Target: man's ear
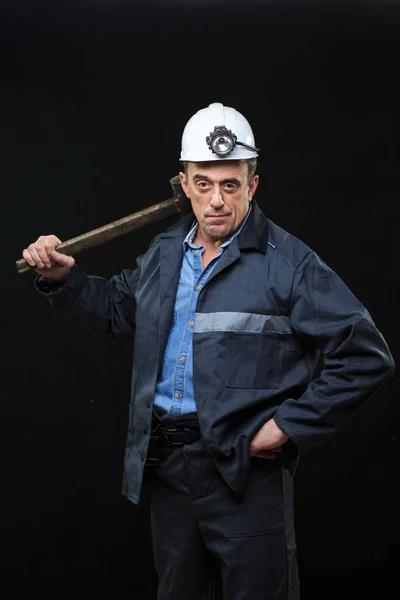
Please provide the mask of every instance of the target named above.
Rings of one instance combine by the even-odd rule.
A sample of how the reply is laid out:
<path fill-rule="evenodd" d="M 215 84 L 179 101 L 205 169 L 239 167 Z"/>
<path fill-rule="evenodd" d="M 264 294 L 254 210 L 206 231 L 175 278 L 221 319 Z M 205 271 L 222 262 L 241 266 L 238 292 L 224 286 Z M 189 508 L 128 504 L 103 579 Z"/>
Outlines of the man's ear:
<path fill-rule="evenodd" d="M 250 203 L 255 193 L 258 186 L 259 180 L 259 175 L 255 175 L 252 179 L 249 184 L 249 187 L 248 196 L 249 201 Z"/>
<path fill-rule="evenodd" d="M 181 186 L 185 194 L 189 199 L 190 197 L 188 187 L 188 183 L 186 175 L 184 172 L 179 172 L 179 177 Z"/>

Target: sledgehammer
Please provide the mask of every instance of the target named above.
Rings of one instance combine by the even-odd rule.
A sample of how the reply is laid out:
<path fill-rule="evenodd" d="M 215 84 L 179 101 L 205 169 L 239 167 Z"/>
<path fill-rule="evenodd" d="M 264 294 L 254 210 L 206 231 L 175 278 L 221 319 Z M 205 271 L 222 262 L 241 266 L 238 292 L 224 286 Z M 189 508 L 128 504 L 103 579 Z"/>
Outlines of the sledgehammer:
<path fill-rule="evenodd" d="M 85 233 L 59 244 L 56 250 L 59 252 L 69 256 L 86 249 L 100 245 L 117 237 L 131 232 L 142 227 L 164 219 L 175 214 L 180 214 L 182 218 L 191 211 L 191 206 L 189 201 L 183 191 L 180 184 L 179 175 L 170 178 L 170 183 L 174 193 L 173 197 L 98 228 Z M 23 258 L 15 262 L 18 273 L 23 273 L 35 270 Z"/>

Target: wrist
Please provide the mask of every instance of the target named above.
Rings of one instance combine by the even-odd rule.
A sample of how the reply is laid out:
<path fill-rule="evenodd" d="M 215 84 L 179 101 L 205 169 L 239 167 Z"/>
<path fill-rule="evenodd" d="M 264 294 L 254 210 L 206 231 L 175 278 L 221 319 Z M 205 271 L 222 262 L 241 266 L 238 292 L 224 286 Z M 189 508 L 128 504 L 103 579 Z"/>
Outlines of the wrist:
<path fill-rule="evenodd" d="M 283 440 L 282 444 L 283 443 L 284 443 L 288 440 L 290 436 L 288 436 L 284 430 L 279 426 L 273 418 L 270 420 L 272 420 L 279 434 Z"/>

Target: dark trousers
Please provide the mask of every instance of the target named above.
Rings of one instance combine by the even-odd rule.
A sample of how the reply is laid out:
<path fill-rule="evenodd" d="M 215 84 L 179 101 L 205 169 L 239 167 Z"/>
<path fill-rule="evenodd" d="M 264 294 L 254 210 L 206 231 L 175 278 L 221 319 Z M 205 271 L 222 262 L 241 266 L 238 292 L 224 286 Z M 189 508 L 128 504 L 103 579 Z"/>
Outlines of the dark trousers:
<path fill-rule="evenodd" d="M 293 515 L 292 473 L 285 465 L 284 456 L 271 460 L 253 457 L 245 497 L 238 497 L 225 483 L 212 459 L 205 451 L 201 439 L 193 443 L 180 447 L 167 447 L 162 450 L 160 465 L 153 470 L 149 481 L 154 559 L 159 581 L 157 600 L 299 600 L 299 595 Z"/>

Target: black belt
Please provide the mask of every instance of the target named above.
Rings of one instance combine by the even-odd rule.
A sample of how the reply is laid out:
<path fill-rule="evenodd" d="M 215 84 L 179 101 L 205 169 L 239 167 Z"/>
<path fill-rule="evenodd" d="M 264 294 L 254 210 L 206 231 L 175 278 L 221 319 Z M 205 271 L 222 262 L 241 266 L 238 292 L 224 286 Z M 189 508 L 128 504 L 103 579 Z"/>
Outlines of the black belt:
<path fill-rule="evenodd" d="M 177 421 L 176 422 L 164 423 L 153 417 L 153 421 L 149 444 L 149 447 L 145 466 L 155 466 L 159 464 L 159 455 L 163 448 L 168 447 L 180 447 L 186 444 L 189 444 L 199 439 L 201 435 L 197 419 Z"/>
<path fill-rule="evenodd" d="M 153 419 L 153 425 L 151 435 L 158 436 L 162 445 L 173 446 L 181 446 L 193 442 L 200 438 L 200 431 L 197 419 L 193 420 L 188 420 L 165 423 L 161 422 L 156 419 Z"/>

